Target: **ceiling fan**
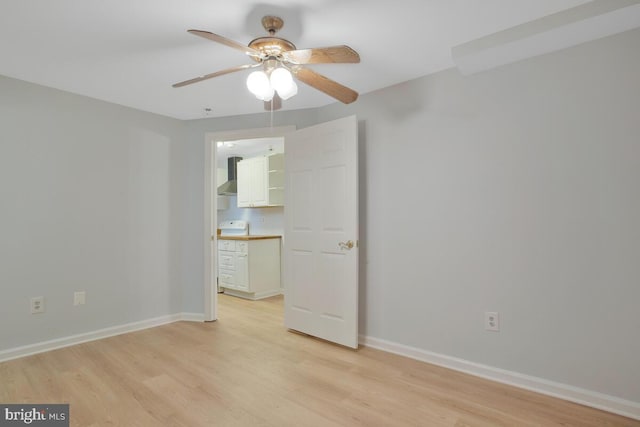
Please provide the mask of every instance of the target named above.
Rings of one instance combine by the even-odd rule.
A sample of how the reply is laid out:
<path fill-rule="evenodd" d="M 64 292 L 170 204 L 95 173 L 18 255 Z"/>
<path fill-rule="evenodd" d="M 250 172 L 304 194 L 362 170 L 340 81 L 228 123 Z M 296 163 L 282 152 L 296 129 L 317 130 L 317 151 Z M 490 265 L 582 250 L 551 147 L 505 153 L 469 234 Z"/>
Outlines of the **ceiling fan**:
<path fill-rule="evenodd" d="M 297 87 L 293 81 L 292 76 L 304 83 L 346 104 L 354 102 L 358 97 L 358 93 L 304 66 L 308 64 L 331 63 L 360 63 L 360 58 L 357 52 L 345 45 L 307 49 L 297 49 L 292 42 L 274 35 L 284 26 L 284 21 L 276 16 L 264 16 L 261 21 L 263 26 L 270 35 L 254 39 L 246 46 L 211 32 L 191 29 L 189 33 L 220 43 L 243 52 L 256 62 L 240 65 L 174 84 L 173 87 L 181 87 L 234 72 L 261 67 L 263 71 L 251 73 L 247 81 L 247 85 L 257 98 L 265 101 L 265 110 L 276 110 L 281 108 L 281 101 L 297 93 Z"/>

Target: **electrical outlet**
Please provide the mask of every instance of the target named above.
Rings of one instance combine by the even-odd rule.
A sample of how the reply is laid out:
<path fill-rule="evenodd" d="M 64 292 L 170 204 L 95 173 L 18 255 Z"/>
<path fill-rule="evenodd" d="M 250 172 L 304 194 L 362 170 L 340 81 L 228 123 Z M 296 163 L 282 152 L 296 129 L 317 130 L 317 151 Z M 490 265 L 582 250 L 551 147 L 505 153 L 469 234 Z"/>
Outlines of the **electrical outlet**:
<path fill-rule="evenodd" d="M 485 328 L 485 329 L 489 331 L 493 331 L 497 332 L 500 331 L 500 326 L 499 313 L 497 312 L 485 312 L 484 322 Z"/>
<path fill-rule="evenodd" d="M 45 311 L 45 303 L 43 295 L 38 297 L 32 297 L 30 301 L 30 308 L 31 314 L 35 314 L 44 313 Z"/>
<path fill-rule="evenodd" d="M 74 292 L 74 306 L 80 305 L 84 305 L 86 301 L 86 295 L 85 291 L 76 291 L 78 292 Z"/>

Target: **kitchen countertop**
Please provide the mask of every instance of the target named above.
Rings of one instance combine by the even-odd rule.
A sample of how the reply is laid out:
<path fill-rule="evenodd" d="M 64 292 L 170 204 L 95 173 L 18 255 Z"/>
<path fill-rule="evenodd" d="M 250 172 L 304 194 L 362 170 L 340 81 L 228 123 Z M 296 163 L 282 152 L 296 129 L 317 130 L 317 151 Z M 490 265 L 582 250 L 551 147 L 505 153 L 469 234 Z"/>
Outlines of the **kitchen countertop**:
<path fill-rule="evenodd" d="M 219 235 L 217 236 L 219 240 L 235 240 L 246 241 L 253 240 L 274 239 L 278 239 L 282 237 L 283 236 L 277 235 L 254 235 L 232 236 L 227 236 Z"/>

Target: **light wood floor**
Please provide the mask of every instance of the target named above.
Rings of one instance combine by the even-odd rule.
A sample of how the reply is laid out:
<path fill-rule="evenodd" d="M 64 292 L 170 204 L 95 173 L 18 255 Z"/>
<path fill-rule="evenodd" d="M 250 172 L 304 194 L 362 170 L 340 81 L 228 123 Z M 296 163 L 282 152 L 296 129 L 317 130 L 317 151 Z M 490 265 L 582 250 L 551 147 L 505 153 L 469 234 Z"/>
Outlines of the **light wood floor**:
<path fill-rule="evenodd" d="M 0 403 L 70 403 L 72 426 L 396 426 L 639 426 L 640 422 L 371 349 L 351 350 L 287 331 L 282 326 L 282 297 L 259 301 L 250 301 L 220 295 L 220 321 L 211 323 L 180 322 L 11 361 L 0 364 Z"/>

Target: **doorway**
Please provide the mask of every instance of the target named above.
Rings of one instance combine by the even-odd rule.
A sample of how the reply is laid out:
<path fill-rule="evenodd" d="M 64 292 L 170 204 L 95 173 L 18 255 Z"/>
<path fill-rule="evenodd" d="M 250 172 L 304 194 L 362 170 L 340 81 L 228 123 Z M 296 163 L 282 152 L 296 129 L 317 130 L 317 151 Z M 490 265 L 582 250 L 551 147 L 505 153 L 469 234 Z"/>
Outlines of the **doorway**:
<path fill-rule="evenodd" d="M 270 129 L 267 135 L 254 132 L 247 137 L 246 133 L 236 132 L 232 135 L 210 135 L 207 143 L 206 184 L 205 204 L 208 233 L 205 238 L 205 268 L 209 283 L 205 283 L 205 305 L 207 320 L 215 320 L 217 316 L 217 292 L 214 293 L 218 236 L 213 231 L 217 224 L 217 197 L 212 197 L 217 191 L 217 174 L 213 170 L 216 159 L 218 141 L 223 147 L 225 142 L 264 137 L 286 136 L 286 158 L 281 164 L 283 198 L 279 204 L 287 206 L 284 219 L 286 244 L 283 258 L 284 272 L 285 302 L 285 327 L 352 348 L 358 348 L 358 230 L 358 153 L 357 120 L 354 115 L 304 128 L 299 131 L 289 131 L 277 135 Z M 242 207 L 270 206 L 271 188 L 267 184 L 268 191 L 264 191 L 265 183 L 270 183 L 270 169 L 262 157 L 255 160 L 264 177 L 253 179 L 261 174 L 249 167 L 248 161 L 239 161 L 245 172 L 239 171 L 239 175 L 252 178 L 239 186 L 238 201 L 243 200 Z M 251 236 L 247 242 L 227 245 L 244 248 L 238 257 L 254 252 L 246 249 L 251 246 Z M 263 188 L 262 194 L 253 194 L 253 188 Z M 235 289 L 251 292 L 244 284 Z M 222 239 L 221 245 L 226 247 L 228 239 Z M 224 266 L 220 255 L 220 267 Z M 226 282 L 233 287 L 236 283 Z"/>
<path fill-rule="evenodd" d="M 218 203 L 225 203 L 218 200 L 217 189 L 222 183 L 222 173 L 218 177 L 218 143 L 230 142 L 244 140 L 272 140 L 276 138 L 282 139 L 286 134 L 296 130 L 295 126 L 283 126 L 284 127 L 250 129 L 208 133 L 205 136 L 205 188 L 204 203 L 205 233 L 204 250 L 205 258 L 204 309 L 205 321 L 213 321 L 218 319 L 217 306 L 217 274 L 218 270 L 217 257 L 217 249 L 218 245 L 217 230 L 220 221 L 218 213 Z M 265 218 L 262 225 L 262 218 L 259 219 L 260 225 L 266 227 L 273 226 L 276 216 L 261 215 Z M 233 147 L 228 147 L 230 153 Z"/>

